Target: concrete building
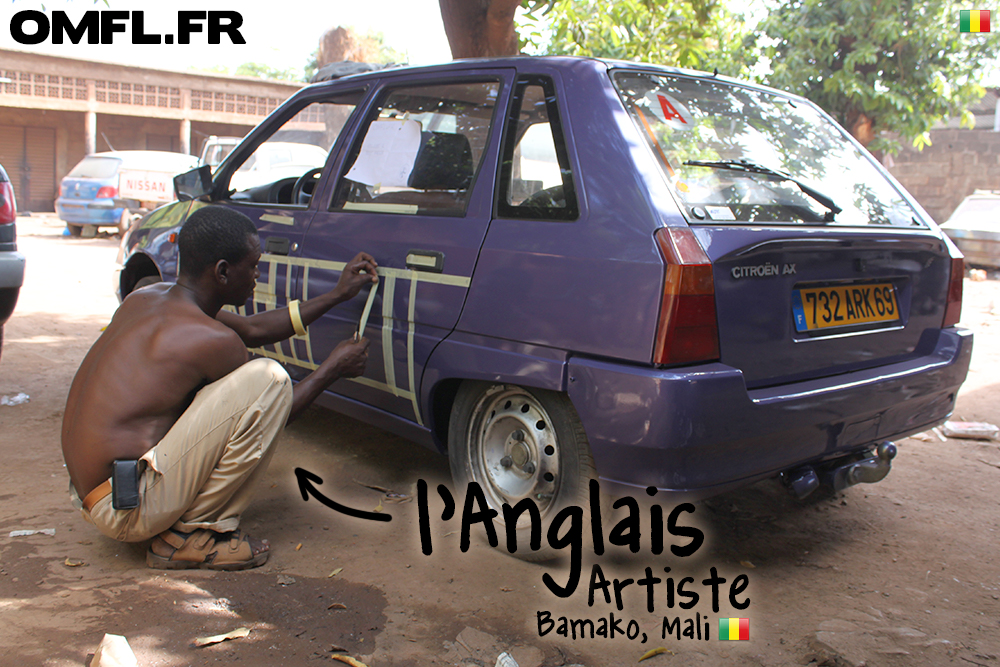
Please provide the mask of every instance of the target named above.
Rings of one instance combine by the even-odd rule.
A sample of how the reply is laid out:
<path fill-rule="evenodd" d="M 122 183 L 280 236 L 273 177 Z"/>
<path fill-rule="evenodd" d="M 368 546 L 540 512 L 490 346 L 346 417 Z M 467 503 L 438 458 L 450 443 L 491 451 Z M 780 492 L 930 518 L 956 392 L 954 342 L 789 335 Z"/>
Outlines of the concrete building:
<path fill-rule="evenodd" d="M 0 161 L 13 183 L 19 207 L 22 211 L 52 211 L 60 180 L 87 154 L 108 150 L 147 149 L 199 154 L 203 139 L 211 134 L 243 136 L 269 113 L 303 85 L 252 78 L 162 70 L 82 60 L 0 49 Z"/>
<path fill-rule="evenodd" d="M 1000 190 L 1000 89 L 989 89 L 985 97 L 970 108 L 975 120 L 975 129 L 961 128 L 957 119 L 951 120 L 930 132 L 932 144 L 919 151 L 906 144 L 898 155 L 883 159 L 890 171 L 919 202 L 938 223 L 944 223 L 965 197 L 977 190 Z"/>

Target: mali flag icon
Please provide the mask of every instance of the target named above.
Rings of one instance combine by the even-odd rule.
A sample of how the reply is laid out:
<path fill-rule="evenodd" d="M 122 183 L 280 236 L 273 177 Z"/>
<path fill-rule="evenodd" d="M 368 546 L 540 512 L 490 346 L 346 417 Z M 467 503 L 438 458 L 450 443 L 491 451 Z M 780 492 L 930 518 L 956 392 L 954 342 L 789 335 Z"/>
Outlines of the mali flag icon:
<path fill-rule="evenodd" d="M 719 640 L 750 640 L 749 629 L 749 618 L 719 618 Z"/>
<path fill-rule="evenodd" d="M 960 31 L 963 33 L 986 33 L 991 32 L 990 23 L 990 10 L 960 10 Z"/>

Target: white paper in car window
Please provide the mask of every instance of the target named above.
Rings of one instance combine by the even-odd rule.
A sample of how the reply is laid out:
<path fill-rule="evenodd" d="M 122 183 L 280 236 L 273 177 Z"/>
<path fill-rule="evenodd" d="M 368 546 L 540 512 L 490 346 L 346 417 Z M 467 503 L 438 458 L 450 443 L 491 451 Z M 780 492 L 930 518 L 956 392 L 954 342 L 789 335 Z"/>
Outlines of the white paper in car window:
<path fill-rule="evenodd" d="M 415 120 L 379 120 L 372 123 L 364 140 L 361 150 L 355 163 L 346 175 L 348 179 L 370 186 L 378 185 L 406 187 L 420 145 L 421 125 Z"/>

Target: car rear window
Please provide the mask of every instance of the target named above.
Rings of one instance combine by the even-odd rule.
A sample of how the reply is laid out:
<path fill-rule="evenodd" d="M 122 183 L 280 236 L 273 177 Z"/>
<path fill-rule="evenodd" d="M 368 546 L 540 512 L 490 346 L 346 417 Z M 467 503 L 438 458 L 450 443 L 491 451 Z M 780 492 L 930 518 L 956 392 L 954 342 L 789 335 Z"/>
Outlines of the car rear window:
<path fill-rule="evenodd" d="M 121 162 L 119 158 L 89 156 L 85 158 L 75 166 L 67 177 L 71 178 L 107 179 L 115 175 Z"/>
<path fill-rule="evenodd" d="M 643 72 L 617 71 L 613 80 L 631 117 L 649 145 L 685 216 L 691 224 L 783 224 L 924 227 L 902 195 L 847 137 L 844 132 L 809 103 L 764 91 L 732 84 L 716 79 L 661 75 Z"/>

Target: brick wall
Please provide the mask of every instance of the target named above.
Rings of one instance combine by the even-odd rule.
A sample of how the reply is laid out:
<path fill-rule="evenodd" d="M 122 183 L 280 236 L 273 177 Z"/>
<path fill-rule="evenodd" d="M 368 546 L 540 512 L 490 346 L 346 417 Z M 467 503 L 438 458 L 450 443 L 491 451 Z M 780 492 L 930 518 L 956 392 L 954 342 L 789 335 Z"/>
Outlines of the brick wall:
<path fill-rule="evenodd" d="M 943 129 L 931 131 L 932 144 L 920 152 L 908 146 L 887 161 L 890 171 L 930 214 L 938 223 L 943 223 L 965 197 L 977 189 L 1000 191 L 1000 132 L 985 130 Z"/>

